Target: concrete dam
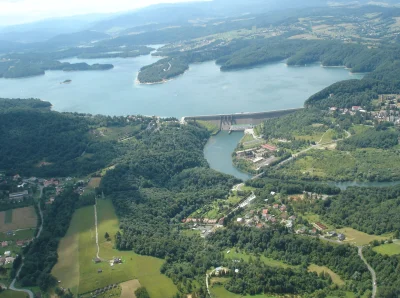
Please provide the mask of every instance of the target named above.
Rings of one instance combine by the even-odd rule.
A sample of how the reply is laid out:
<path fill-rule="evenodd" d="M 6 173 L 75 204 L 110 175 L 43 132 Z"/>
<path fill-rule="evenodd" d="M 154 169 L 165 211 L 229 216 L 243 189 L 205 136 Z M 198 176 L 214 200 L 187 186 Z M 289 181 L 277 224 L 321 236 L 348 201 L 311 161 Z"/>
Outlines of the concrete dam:
<path fill-rule="evenodd" d="M 196 121 L 196 120 L 209 122 L 217 126 L 220 130 L 243 131 L 248 128 L 255 126 L 261 123 L 267 119 L 274 118 L 286 115 L 298 111 L 304 108 L 296 108 L 294 109 L 289 109 L 272 111 L 251 113 L 218 114 L 214 115 L 193 116 L 183 117 L 181 121 L 183 122 L 188 121 Z"/>

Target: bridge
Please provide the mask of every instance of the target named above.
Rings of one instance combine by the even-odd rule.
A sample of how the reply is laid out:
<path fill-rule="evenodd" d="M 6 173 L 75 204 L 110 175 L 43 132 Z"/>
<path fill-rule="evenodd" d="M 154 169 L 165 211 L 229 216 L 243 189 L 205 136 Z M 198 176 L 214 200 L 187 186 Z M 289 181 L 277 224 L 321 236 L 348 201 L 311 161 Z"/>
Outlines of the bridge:
<path fill-rule="evenodd" d="M 182 123 L 189 121 L 197 121 L 195 120 L 205 121 L 209 122 L 217 126 L 221 130 L 244 130 L 249 127 L 257 125 L 261 123 L 267 119 L 279 117 L 285 115 L 286 115 L 300 110 L 304 108 L 296 108 L 292 109 L 288 109 L 271 111 L 250 113 L 219 114 L 213 115 L 192 116 L 184 117 L 181 120 Z"/>

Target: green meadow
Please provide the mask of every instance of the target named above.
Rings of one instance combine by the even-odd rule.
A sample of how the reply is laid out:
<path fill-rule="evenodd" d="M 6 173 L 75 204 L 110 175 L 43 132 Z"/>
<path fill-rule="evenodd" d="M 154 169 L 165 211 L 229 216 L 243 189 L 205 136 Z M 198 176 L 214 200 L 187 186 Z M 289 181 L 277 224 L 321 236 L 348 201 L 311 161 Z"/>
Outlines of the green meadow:
<path fill-rule="evenodd" d="M 177 291 L 175 286 L 170 279 L 160 273 L 160 268 L 164 261 L 153 257 L 143 256 L 136 254 L 131 251 L 119 251 L 114 249 L 113 245 L 114 236 L 118 230 L 119 222 L 112 204 L 111 200 L 98 200 L 97 205 L 99 250 L 99 256 L 102 261 L 96 264 L 94 261 L 97 252 L 94 207 L 90 206 L 79 209 L 75 212 L 70 227 L 66 236 L 60 244 L 58 252 L 59 254 L 59 261 L 54 268 L 52 273 L 61 281 L 60 286 L 73 289 L 74 293 L 81 294 L 91 292 L 95 290 L 115 283 L 119 283 L 134 279 L 139 279 L 141 285 L 147 288 L 149 293 L 152 298 L 162 298 L 174 296 Z M 116 264 L 112 267 L 109 261 L 115 257 L 122 258 L 122 264 Z M 111 241 L 107 241 L 104 236 L 106 232 L 110 235 Z"/>

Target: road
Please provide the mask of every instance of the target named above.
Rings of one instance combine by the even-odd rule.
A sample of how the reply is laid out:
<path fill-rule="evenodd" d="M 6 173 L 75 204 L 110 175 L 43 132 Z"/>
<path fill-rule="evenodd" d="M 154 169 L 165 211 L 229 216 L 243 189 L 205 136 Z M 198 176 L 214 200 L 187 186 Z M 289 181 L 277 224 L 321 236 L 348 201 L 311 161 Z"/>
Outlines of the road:
<path fill-rule="evenodd" d="M 98 231 L 98 227 L 97 212 L 97 198 L 95 198 L 94 212 L 95 218 L 95 225 L 96 241 L 97 251 L 96 256 L 99 260 L 100 259 L 99 252 L 100 249 L 99 248 Z"/>
<path fill-rule="evenodd" d="M 360 257 L 366 265 L 371 274 L 372 278 L 372 298 L 374 298 L 376 297 L 377 289 L 376 274 L 374 270 L 368 263 L 364 257 L 362 251 L 363 247 L 361 246 L 359 246 L 358 249 L 358 253 Z"/>
<path fill-rule="evenodd" d="M 11 290 L 20 292 L 24 292 L 29 295 L 29 298 L 34 298 L 34 295 L 32 291 L 25 289 L 19 289 L 15 287 L 15 284 L 18 277 L 24 265 L 23 261 L 22 259 L 22 263 L 16 274 L 16 275 L 14 279 L 10 285 L 9 288 Z M 38 205 L 39 212 L 41 219 L 41 224 L 39 228 L 38 232 L 35 238 L 37 238 L 41 235 L 43 227 L 43 213 L 41 209 L 40 202 L 39 200 Z M 43 192 L 43 186 L 39 186 L 40 190 L 40 198 L 42 198 Z"/>

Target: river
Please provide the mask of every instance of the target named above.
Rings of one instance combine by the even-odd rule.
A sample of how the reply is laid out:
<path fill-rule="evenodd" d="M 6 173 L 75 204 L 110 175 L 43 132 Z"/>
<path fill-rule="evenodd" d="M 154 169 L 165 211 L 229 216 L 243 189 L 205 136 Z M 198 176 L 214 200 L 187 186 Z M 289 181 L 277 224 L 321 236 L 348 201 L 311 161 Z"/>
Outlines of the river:
<path fill-rule="evenodd" d="M 251 175 L 242 172 L 233 166 L 231 156 L 240 140 L 244 134 L 241 132 L 234 132 L 230 134 L 226 131 L 221 131 L 216 135 L 211 137 L 208 141 L 204 149 L 204 153 L 205 157 L 210 165 L 210 167 L 220 172 L 232 175 L 236 177 L 245 181 L 251 178 Z"/>
<path fill-rule="evenodd" d="M 148 55 L 133 58 L 122 58 L 81 60 L 76 58 L 64 60 L 70 62 L 111 63 L 115 66 L 113 70 L 103 71 L 87 71 L 77 72 L 47 71 L 46 75 L 19 79 L 0 79 L 0 97 L 7 98 L 38 98 L 52 102 L 54 110 L 59 111 L 78 112 L 96 114 L 119 115 L 135 114 L 180 117 L 185 116 L 227 113 L 254 112 L 301 107 L 306 99 L 311 95 L 337 81 L 354 78 L 362 78 L 361 74 L 352 74 L 344 68 L 324 68 L 318 65 L 313 65 L 305 67 L 288 67 L 283 62 L 270 64 L 250 69 L 228 72 L 221 72 L 214 61 L 190 65 L 190 69 L 184 74 L 164 84 L 148 85 L 141 85 L 136 82 L 137 73 L 141 67 L 155 62 L 159 58 Z M 66 80 L 72 80 L 71 84 L 59 84 Z"/>

